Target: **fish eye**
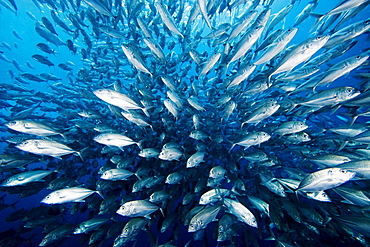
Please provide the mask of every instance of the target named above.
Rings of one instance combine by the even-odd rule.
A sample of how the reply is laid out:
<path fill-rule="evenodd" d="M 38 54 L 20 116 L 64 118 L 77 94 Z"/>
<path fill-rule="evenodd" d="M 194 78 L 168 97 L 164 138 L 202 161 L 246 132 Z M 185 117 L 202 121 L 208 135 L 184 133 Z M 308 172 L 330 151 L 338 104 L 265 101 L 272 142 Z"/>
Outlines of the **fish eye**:
<path fill-rule="evenodd" d="M 203 221 L 200 221 L 200 225 L 204 225 Z"/>
<path fill-rule="evenodd" d="M 344 174 L 348 172 L 345 170 L 341 170 L 341 174 L 342 173 Z"/>
<path fill-rule="evenodd" d="M 129 230 L 126 228 L 123 230 L 127 233 Z"/>

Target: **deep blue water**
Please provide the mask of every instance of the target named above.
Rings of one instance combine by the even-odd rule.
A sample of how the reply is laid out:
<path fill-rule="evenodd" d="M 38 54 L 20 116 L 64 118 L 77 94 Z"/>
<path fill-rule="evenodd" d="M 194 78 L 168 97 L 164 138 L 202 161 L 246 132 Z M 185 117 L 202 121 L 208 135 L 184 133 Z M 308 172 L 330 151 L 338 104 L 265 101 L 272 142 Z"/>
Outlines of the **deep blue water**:
<path fill-rule="evenodd" d="M 50 73 L 62 79 L 60 83 L 71 86 L 78 82 L 78 72 L 84 68 L 88 70 L 94 65 L 91 58 L 83 60 L 80 50 L 87 47 L 81 34 L 75 39 L 52 21 L 50 13 L 50 6 L 40 0 L 38 4 L 41 11 L 35 6 L 34 1 L 17 1 L 17 15 L 0 5 L 0 51 L 11 61 L 15 60 L 21 67 L 22 71 L 17 70 L 13 64 L 0 60 L 0 84 L 20 85 L 34 92 L 46 92 L 61 100 L 68 97 L 65 92 L 59 92 L 50 86 L 55 82 L 35 82 L 31 81 L 27 84 L 18 83 L 11 75 L 19 76 L 25 72 L 37 75 L 41 73 Z M 38 246 L 45 235 L 40 227 L 33 229 L 24 229 L 21 219 L 9 222 L 5 218 L 16 210 L 24 209 L 29 210 L 39 206 L 41 200 L 51 191 L 44 188 L 34 195 L 24 198 L 18 198 L 18 194 L 11 194 L 0 191 L 0 198 L 4 198 L 2 203 L 10 205 L 16 202 L 14 206 L 3 209 L 0 213 L 0 233 L 10 229 L 15 229 L 14 236 L 28 241 L 18 246 Z M 108 160 L 106 156 L 99 153 L 103 145 L 98 146 L 92 139 L 96 132 L 90 131 L 81 131 L 74 137 L 85 141 L 74 145 L 77 149 L 81 149 L 86 146 L 92 146 L 93 158 L 88 157 L 86 162 L 82 163 L 78 158 L 69 155 L 62 157 L 69 162 L 64 164 L 62 169 L 86 172 L 86 174 L 75 174 L 79 182 L 90 188 L 94 187 L 99 177 L 96 172 L 97 168 L 92 167 L 92 160 L 98 161 L 100 167 Z M 180 223 L 163 234 L 158 233 L 159 223 L 157 220 L 149 229 L 151 234 L 141 231 L 137 237 L 136 246 L 149 246 L 148 235 L 158 239 L 158 244 L 163 244 L 172 239 L 175 234 L 178 238 L 177 245 L 182 247 L 192 238 L 192 234 L 187 232 L 187 227 Z M 88 90 L 92 91 L 101 88 L 111 88 L 116 79 L 120 79 L 123 85 L 130 88 L 136 78 L 127 79 L 122 72 L 137 71 L 128 63 L 120 47 L 120 43 L 128 41 L 111 38 L 122 63 L 119 74 L 114 74 L 110 79 L 106 78 L 102 84 L 99 75 L 95 74 Z M 51 20 L 61 40 L 71 39 L 77 48 L 77 53 L 73 54 L 65 45 L 57 47 L 38 35 L 35 30 L 35 22 L 25 12 L 30 11 L 40 22 L 42 17 L 46 17 Z M 261 246 L 276 246 L 277 242 L 263 240 L 270 236 L 265 227 L 257 230 L 243 224 L 238 231 L 235 246 L 256 246 L 257 242 Z M 59 222 L 77 224 L 88 219 L 95 214 L 93 210 L 80 211 L 73 215 L 68 213 L 75 203 L 69 203 L 65 205 L 43 205 L 63 212 L 58 217 Z M 321 71 L 325 71 L 331 66 L 349 57 L 362 53 L 364 49 L 369 48 L 369 32 L 355 38 L 358 43 L 342 55 L 321 66 Z M 42 107 L 58 107 L 54 104 L 44 102 L 42 106 L 36 110 L 35 114 L 54 121 L 58 125 L 57 117 L 63 122 L 61 129 L 68 124 L 72 126 L 72 119 L 83 119 L 75 114 L 74 118 L 56 111 L 52 112 L 44 112 Z M 346 75 L 341 77 L 322 89 L 344 86 L 349 86 L 362 89 L 361 80 L 353 76 L 359 68 Z M 303 23 L 298 26 L 298 32 L 288 45 L 297 44 L 305 40 L 313 34 L 310 30 L 315 18 L 309 17 Z M 192 242 L 190 246 L 216 246 L 217 223 L 211 223 L 206 227 L 204 241 Z M 277 156 L 281 162 L 297 165 L 303 159 L 292 152 L 274 152 L 276 147 L 265 145 L 264 150 Z M 286 18 L 275 27 L 285 29 L 293 24 L 295 18 L 309 1 L 303 0 L 295 3 L 293 8 Z M 89 235 L 72 235 L 64 241 L 58 242 L 56 246 L 87 246 Z M 335 0 L 320 0 L 314 12 L 322 14 L 327 13 L 341 1 Z M 336 114 L 331 115 L 329 111 L 317 117 L 322 121 L 324 115 L 330 118 L 330 123 L 320 122 L 324 127 L 344 124 L 336 115 L 347 110 L 340 109 Z M 370 7 L 368 6 L 354 17 L 342 24 L 340 28 L 370 17 Z M 83 27 L 90 37 L 93 44 L 93 51 L 98 49 L 99 43 L 103 46 L 106 39 L 96 39 L 91 26 L 86 17 L 85 22 L 90 27 Z M 45 161 L 29 165 L 27 169 L 41 168 L 46 169 L 54 169 L 52 162 L 58 163 L 63 161 L 46 159 Z M 0 145 L 0 153 L 23 153 L 12 145 L 4 141 Z M 15 134 L 3 125 L 9 120 L 4 118 L 0 120 L 0 135 L 4 139 Z M 31 57 L 35 54 L 42 54 L 56 65 L 49 67 L 36 61 Z M 190 77 L 198 75 L 194 62 L 189 62 L 192 67 L 183 81 L 190 89 L 191 85 Z M 271 7 L 271 14 L 276 13 L 290 2 L 286 0 L 276 0 Z M 55 55 L 43 53 L 35 45 L 40 42 L 48 44 L 55 51 Z M 124 123 L 122 119 L 116 120 L 110 116 L 111 123 L 115 122 L 123 133 L 126 128 L 133 130 L 132 124 Z M 106 104 L 98 100 L 94 101 L 100 103 L 81 104 L 81 106 L 92 106 L 107 113 Z M 199 53 L 206 52 L 210 56 L 212 51 L 204 39 L 197 48 Z M 67 18 L 67 13 L 75 13 L 71 6 L 65 13 L 58 9 L 59 15 L 73 29 L 73 25 Z M 70 62 L 74 64 L 71 72 L 60 69 L 57 64 Z M 178 55 L 182 52 L 177 43 L 173 49 L 163 47 L 166 54 L 173 52 Z M 319 126 L 311 119 L 306 119 L 312 131 L 317 131 L 323 126 Z M 97 246 L 112 246 L 114 238 L 110 238 L 97 244 Z M 282 116 L 272 116 L 269 123 L 280 123 L 286 117 Z M 11 117 L 11 107 L 0 109 L 1 115 Z M 123 186 L 118 194 L 130 194 L 131 185 Z M 269 223 L 267 219 L 262 220 L 257 210 L 252 210 L 262 225 Z M 0 175 L 1 181 L 18 171 L 5 172 Z M 149 131 L 142 132 L 138 131 L 138 135 L 157 135 L 159 140 L 159 131 L 153 134 Z M 116 221 L 128 222 L 129 217 L 114 216 Z M 208 80 L 218 75 L 214 69 L 207 76 Z M 144 199 L 149 196 L 144 194 L 136 194 L 135 199 Z M 190 134 L 179 127 L 180 136 L 186 136 Z M 173 200 L 175 206 L 183 200 L 181 196 Z M 139 42 L 146 54 L 150 53 L 143 42 Z M 328 246 L 335 243 L 334 237 L 324 244 Z M 234 128 L 237 132 L 240 126 L 230 124 L 227 128 Z M 234 149 L 231 155 L 235 154 L 242 150 L 240 146 Z M 365 122 L 370 120 L 366 117 L 360 117 L 358 122 Z M 223 165 L 229 161 L 224 159 L 215 161 Z M 184 145 L 192 146 L 185 139 L 180 140 Z M 204 24 L 204 35 L 211 31 Z M 93 9 L 81 1 L 85 10 Z M 15 107 L 17 102 L 11 99 L 7 101 Z M 326 236 L 316 236 L 318 241 L 322 241 Z M 121 28 L 123 33 L 130 32 L 129 28 Z M 169 42 L 178 40 L 167 35 Z M 22 40 L 15 37 L 13 30 L 17 32 Z M 231 148 L 229 143 L 224 142 L 223 147 Z M 200 95 L 205 95 L 205 89 L 201 88 Z M 247 162 L 241 161 L 241 167 L 246 166 Z M 66 109 L 70 111 L 81 111 L 82 109 Z M 183 160 L 177 167 L 185 164 L 187 160 Z M 231 183 L 225 183 L 225 187 L 232 187 Z M 249 188 L 254 195 L 257 189 Z M 228 243 L 219 243 L 219 246 L 227 246 Z M 27 61 L 35 68 L 28 68 Z M 304 200 L 311 207 L 314 203 Z M 177 76 L 182 69 L 179 64 Z M 4 91 L 13 95 L 15 91 Z M 180 188 L 186 191 L 191 190 L 186 187 Z M 10 49 L 6 48 L 6 44 L 10 44 Z M 320 50 L 315 56 L 325 51 Z M 256 127 L 257 131 L 265 128 Z M 154 59 L 148 55 L 147 60 Z M 89 121 L 95 124 L 100 121 Z M 219 76 L 222 81 L 226 77 Z M 335 150 L 332 146 L 327 150 Z M 368 60 L 365 64 L 369 69 Z M 113 23 L 104 23 L 109 26 Z M 159 31 L 164 32 L 161 26 Z M 128 246 L 134 245 L 131 241 Z M 226 16 L 224 22 L 229 20 Z M 244 172 L 240 168 L 239 173 Z M 85 207 L 81 203 L 80 208 Z M 198 19 L 202 18 L 199 13 Z M 130 133 L 132 137 L 136 134 Z M 217 125 L 222 123 L 213 123 Z"/>

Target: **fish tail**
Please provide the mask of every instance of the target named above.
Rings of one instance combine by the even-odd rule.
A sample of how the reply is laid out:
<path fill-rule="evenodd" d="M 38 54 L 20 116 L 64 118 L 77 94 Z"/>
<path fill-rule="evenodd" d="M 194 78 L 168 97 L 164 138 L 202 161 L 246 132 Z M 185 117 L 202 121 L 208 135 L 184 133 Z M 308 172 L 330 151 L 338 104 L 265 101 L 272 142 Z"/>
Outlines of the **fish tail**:
<path fill-rule="evenodd" d="M 355 122 L 360 115 L 355 115 L 357 116 L 354 116 L 351 118 L 349 123 L 348 124 L 349 127 L 351 127 Z"/>
<path fill-rule="evenodd" d="M 76 152 L 81 159 L 83 163 L 84 162 L 86 161 L 84 159 L 81 152 Z"/>
<path fill-rule="evenodd" d="M 68 140 L 66 136 L 62 133 L 59 134 L 63 137 L 63 139 L 67 141 Z"/>
<path fill-rule="evenodd" d="M 229 154 L 235 146 L 237 144 L 233 144 L 229 150 Z"/>
<path fill-rule="evenodd" d="M 344 140 L 340 146 L 338 150 L 339 151 L 340 151 L 347 145 L 348 141 L 346 140 Z"/>
<path fill-rule="evenodd" d="M 296 190 L 293 190 L 296 196 L 298 203 L 300 202 L 299 198 L 298 193 L 299 192 L 297 188 Z"/>
<path fill-rule="evenodd" d="M 144 139 L 140 140 L 140 141 L 136 143 L 140 150 L 144 149 L 142 147 L 142 143 L 146 140 Z"/>
<path fill-rule="evenodd" d="M 163 217 L 165 218 L 165 215 L 163 210 L 160 206 L 159 210 L 160 210 Z"/>
<path fill-rule="evenodd" d="M 316 19 L 315 23 L 312 26 L 309 32 L 312 32 L 313 29 L 315 29 L 325 16 L 325 15 L 314 13 L 310 13 L 310 17 L 311 16 Z"/>
<path fill-rule="evenodd" d="M 100 191 L 94 191 L 104 200 L 105 199 L 103 195 L 102 195 Z"/>

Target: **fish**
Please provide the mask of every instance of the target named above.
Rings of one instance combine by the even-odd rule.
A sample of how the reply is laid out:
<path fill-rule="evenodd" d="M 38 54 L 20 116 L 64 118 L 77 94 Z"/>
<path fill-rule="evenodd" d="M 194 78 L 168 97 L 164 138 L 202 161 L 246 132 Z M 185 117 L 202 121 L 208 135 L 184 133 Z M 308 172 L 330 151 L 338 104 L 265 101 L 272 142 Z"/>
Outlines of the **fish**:
<path fill-rule="evenodd" d="M 98 98 L 99 98 L 108 103 L 118 107 L 125 110 L 134 109 L 142 109 L 142 107 L 136 102 L 128 96 L 119 92 L 109 89 L 99 89 L 93 92 Z"/>
<path fill-rule="evenodd" d="M 44 52 L 48 54 L 54 54 L 55 56 L 55 51 L 50 48 L 47 44 L 41 43 L 39 43 L 35 46 L 37 46 L 37 48 Z"/>
<path fill-rule="evenodd" d="M 29 139 L 16 146 L 18 149 L 38 155 L 45 155 L 60 159 L 61 159 L 60 156 L 66 155 L 68 154 L 75 153 L 77 154 L 83 159 L 80 152 L 74 150 L 67 146 L 56 141 L 52 141 L 39 139 Z"/>
<path fill-rule="evenodd" d="M 42 22 L 47 29 L 52 33 L 56 35 L 58 35 L 53 25 L 46 17 L 43 17 L 41 18 Z"/>
<path fill-rule="evenodd" d="M 244 146 L 242 147 L 249 148 L 250 146 L 257 145 L 258 145 L 269 140 L 271 136 L 267 133 L 262 131 L 257 131 L 259 132 L 255 132 L 248 134 L 240 139 L 240 140 L 233 144 L 230 150 L 231 150 L 237 145 Z"/>
<path fill-rule="evenodd" d="M 73 233 L 74 234 L 89 233 L 89 232 L 98 228 L 109 220 L 110 219 L 98 218 L 93 218 L 91 219 L 90 219 L 80 223 L 78 227 L 77 226 Z"/>
<path fill-rule="evenodd" d="M 39 246 L 46 246 L 59 241 L 73 233 L 74 227 L 74 225 L 72 224 L 65 224 L 61 226 L 48 233 L 42 240 Z"/>
<path fill-rule="evenodd" d="M 296 133 L 304 130 L 308 128 L 309 126 L 305 123 L 301 121 L 289 121 L 283 123 L 276 129 L 274 133 L 279 135 L 283 135 Z"/>
<path fill-rule="evenodd" d="M 275 1 L 271 0 L 233 1 L 167 1 L 33 0 L 29 6 L 22 1 L 0 0 L 5 25 L 1 27 L 0 57 L 3 70 L 0 86 L 0 172 L 0 208 L 5 224 L 0 224 L 0 244 L 6 246 L 22 246 L 26 243 L 61 246 L 85 246 L 89 244 L 104 246 L 231 246 L 238 245 L 253 246 L 368 246 L 369 234 L 367 210 L 369 206 L 368 180 L 370 176 L 369 98 L 369 1 L 357 0 L 332 2 L 309 0 Z"/>
<path fill-rule="evenodd" d="M 32 56 L 32 58 L 42 64 L 44 64 L 48 66 L 54 66 L 54 65 L 47 57 L 37 54 L 36 54 Z"/>
<path fill-rule="evenodd" d="M 342 169 L 338 167 L 330 168 L 320 170 L 316 172 L 310 174 L 302 180 L 297 189 L 297 192 L 301 191 L 316 192 L 331 189 L 337 187 L 353 178 L 357 174 L 348 170 Z"/>
<path fill-rule="evenodd" d="M 34 170 L 30 171 L 19 173 L 8 178 L 3 182 L 0 186 L 4 186 L 7 187 L 24 185 L 29 183 L 34 182 L 42 181 L 42 179 L 52 173 L 54 171 L 40 170 Z"/>
<path fill-rule="evenodd" d="M 94 9 L 101 14 L 106 16 L 113 17 L 113 15 L 107 6 L 103 3 L 99 1 L 95 0 L 84 0 L 84 2 L 85 2 Z"/>
<path fill-rule="evenodd" d="M 57 190 L 52 192 L 43 199 L 42 198 L 41 203 L 48 204 L 60 204 L 72 202 L 85 202 L 84 199 L 94 193 L 99 193 L 98 191 L 94 191 L 86 188 L 80 187 L 71 187 L 69 188 Z"/>
<path fill-rule="evenodd" d="M 114 168 L 116 169 L 111 169 L 106 171 L 102 174 L 101 179 L 113 181 L 122 180 L 127 180 L 125 179 L 131 176 L 135 174 L 134 173 L 129 171 L 125 169 L 119 168 Z"/>
<path fill-rule="evenodd" d="M 56 35 L 52 33 L 48 30 L 41 26 L 41 25 L 38 21 L 36 24 L 35 30 L 38 34 L 38 35 L 42 37 L 47 41 L 52 43 L 57 46 L 65 45 L 65 43 Z"/>
<path fill-rule="evenodd" d="M 189 232 L 195 232 L 205 228 L 210 223 L 215 220 L 215 219 L 221 208 L 221 206 L 210 206 L 203 209 L 192 217 L 189 224 L 188 231 Z"/>
<path fill-rule="evenodd" d="M 170 14 L 167 9 L 167 7 L 165 4 L 161 3 L 154 3 L 155 7 L 160 16 L 161 19 L 165 26 L 172 32 L 178 35 L 183 38 L 184 38 L 183 34 L 181 33 L 177 27 L 176 28 L 175 22 Z"/>
<path fill-rule="evenodd" d="M 174 147 L 170 148 L 162 148 L 162 149 L 158 157 L 159 159 L 164 160 L 171 161 L 176 160 L 178 161 L 183 155 L 183 153 L 178 149 Z"/>
<path fill-rule="evenodd" d="M 123 150 L 123 147 L 135 144 L 139 146 L 139 148 L 141 144 L 138 142 L 133 141 L 132 139 L 126 136 L 121 134 L 111 133 L 103 133 L 99 135 L 95 137 L 94 136 L 94 141 L 95 141 L 102 144 L 110 146 L 114 146 L 118 147 Z"/>
<path fill-rule="evenodd" d="M 286 54 L 284 56 L 279 62 L 274 69 L 274 71 L 270 74 L 269 79 L 273 75 L 287 71 L 291 71 L 293 69 L 298 65 L 306 61 L 314 54 L 324 46 L 331 36 L 327 35 L 319 35 L 315 37 L 310 38 L 297 45 L 291 50 Z"/>
<path fill-rule="evenodd" d="M 247 120 L 242 123 L 242 128 L 245 124 L 249 124 L 253 123 L 257 124 L 261 122 L 263 120 L 274 114 L 280 107 L 280 106 L 281 105 L 276 102 L 268 102 L 264 104 L 263 104 L 259 107 L 255 109 L 253 113 L 247 118 Z"/>
<path fill-rule="evenodd" d="M 157 205 L 145 200 L 133 200 L 135 201 L 130 201 L 125 203 L 118 209 L 116 213 L 123 216 L 134 217 L 139 217 L 150 218 L 150 214 L 158 210 L 159 208 Z"/>
<path fill-rule="evenodd" d="M 135 68 L 142 72 L 147 73 L 152 76 L 151 72 L 148 69 L 144 63 L 143 59 L 138 50 L 136 50 L 134 46 L 130 45 L 126 45 L 124 43 L 121 47 L 128 60 L 133 64 Z"/>
<path fill-rule="evenodd" d="M 64 138 L 66 138 L 64 135 L 57 130 L 42 123 L 34 121 L 24 120 L 15 120 L 5 124 L 5 127 L 6 126 L 11 129 L 22 133 L 31 134 L 39 136 L 43 136 L 60 135 Z"/>
<path fill-rule="evenodd" d="M 21 76 L 26 79 L 31 80 L 29 81 L 41 82 L 45 81 L 44 79 L 40 78 L 40 77 L 30 73 L 22 73 Z"/>
<path fill-rule="evenodd" d="M 226 207 L 227 211 L 237 217 L 238 220 L 252 227 L 258 228 L 256 227 L 258 227 L 256 219 L 252 212 L 242 204 L 241 203 L 231 199 L 227 198 L 225 198 L 223 202 L 225 207 Z"/>
<path fill-rule="evenodd" d="M 305 101 L 298 103 L 305 106 L 318 107 L 330 106 L 334 106 L 341 103 L 346 101 L 352 99 L 361 94 L 362 93 L 352 87 L 348 87 L 344 86 L 346 87 L 340 87 L 334 88 L 317 93 L 313 94 L 310 98 L 309 96 Z"/>

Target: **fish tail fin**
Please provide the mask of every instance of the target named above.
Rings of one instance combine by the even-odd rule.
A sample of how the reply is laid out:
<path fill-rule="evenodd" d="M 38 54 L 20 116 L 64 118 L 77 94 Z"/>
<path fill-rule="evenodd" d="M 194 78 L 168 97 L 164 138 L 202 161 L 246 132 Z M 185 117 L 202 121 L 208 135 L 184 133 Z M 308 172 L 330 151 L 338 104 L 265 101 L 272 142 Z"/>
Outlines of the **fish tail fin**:
<path fill-rule="evenodd" d="M 238 196 L 242 196 L 242 194 L 240 194 L 240 193 L 236 191 L 236 186 L 235 183 L 231 189 L 232 194 L 234 194 Z"/>
<path fill-rule="evenodd" d="M 314 13 L 310 13 L 310 17 L 311 16 L 316 19 L 315 23 L 312 26 L 309 32 L 313 32 L 311 31 L 314 30 L 322 20 L 325 16 L 325 15 Z"/>
<path fill-rule="evenodd" d="M 340 151 L 347 145 L 348 141 L 346 140 L 344 140 L 338 149 L 338 151 Z"/>
<path fill-rule="evenodd" d="M 296 190 L 293 190 L 296 196 L 298 203 L 300 202 L 298 194 L 299 193 L 298 189 L 294 189 Z"/>
<path fill-rule="evenodd" d="M 354 116 L 351 118 L 349 123 L 348 124 L 349 127 L 351 127 L 360 115 L 355 115 L 357 116 Z"/>
<path fill-rule="evenodd" d="M 165 215 L 163 210 L 160 206 L 159 210 L 160 210 L 163 217 L 165 218 Z"/>
<path fill-rule="evenodd" d="M 233 144 L 229 150 L 229 154 L 235 146 L 237 144 Z"/>
<path fill-rule="evenodd" d="M 241 125 L 240 131 L 241 129 L 241 132 L 243 128 L 246 123 L 247 122 L 243 122 Z"/>
<path fill-rule="evenodd" d="M 105 199 L 103 195 L 102 195 L 100 191 L 94 191 L 104 200 Z"/>
<path fill-rule="evenodd" d="M 140 180 L 141 180 L 141 178 L 137 173 L 133 174 Z"/>
<path fill-rule="evenodd" d="M 77 152 L 77 153 L 83 162 L 85 162 L 85 160 L 83 156 L 83 153 L 90 147 L 86 147 L 81 150 Z"/>
<path fill-rule="evenodd" d="M 150 117 L 150 115 L 148 111 L 150 109 L 155 107 L 153 106 L 148 106 L 150 107 L 141 108 L 141 109 L 146 116 L 149 117 Z"/>
<path fill-rule="evenodd" d="M 144 149 L 142 147 L 142 143 L 146 140 L 144 139 L 140 140 L 140 141 L 136 143 L 140 150 Z"/>
<path fill-rule="evenodd" d="M 271 85 L 272 87 L 271 78 L 274 73 L 273 73 L 269 75 L 267 79 L 267 83 L 268 87 L 271 87 Z"/>
<path fill-rule="evenodd" d="M 81 152 L 76 152 L 81 159 L 83 163 L 85 161 L 83 157 Z"/>
<path fill-rule="evenodd" d="M 68 140 L 66 136 L 62 133 L 58 134 L 63 137 L 63 139 L 67 141 Z"/>

